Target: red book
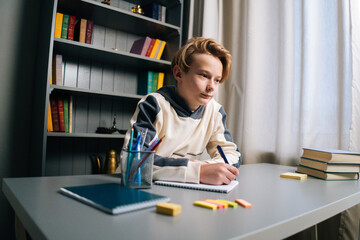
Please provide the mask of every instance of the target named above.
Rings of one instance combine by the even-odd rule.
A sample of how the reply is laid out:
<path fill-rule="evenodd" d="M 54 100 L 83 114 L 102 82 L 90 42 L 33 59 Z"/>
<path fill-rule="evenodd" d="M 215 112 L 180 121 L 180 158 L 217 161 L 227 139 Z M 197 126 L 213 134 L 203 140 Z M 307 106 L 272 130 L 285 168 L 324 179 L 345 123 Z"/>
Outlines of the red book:
<path fill-rule="evenodd" d="M 61 132 L 65 132 L 65 125 L 64 114 L 63 97 L 59 96 L 57 98 L 58 113 L 59 119 L 59 131 Z"/>
<path fill-rule="evenodd" d="M 76 19 L 75 16 L 70 16 L 69 18 L 68 33 L 68 40 L 74 40 L 75 24 Z"/>
<path fill-rule="evenodd" d="M 53 131 L 55 132 L 59 132 L 60 128 L 59 123 L 59 118 L 58 111 L 57 98 L 54 96 L 52 95 L 50 96 L 51 112 L 53 127 Z"/>
<path fill-rule="evenodd" d="M 93 21 L 89 20 L 87 20 L 86 34 L 85 39 L 85 43 L 90 44 L 92 43 L 92 37 L 93 25 L 94 25 Z"/>
<path fill-rule="evenodd" d="M 146 56 L 149 57 L 150 55 L 156 40 L 157 39 L 152 39 L 150 43 L 149 47 L 146 53 Z"/>

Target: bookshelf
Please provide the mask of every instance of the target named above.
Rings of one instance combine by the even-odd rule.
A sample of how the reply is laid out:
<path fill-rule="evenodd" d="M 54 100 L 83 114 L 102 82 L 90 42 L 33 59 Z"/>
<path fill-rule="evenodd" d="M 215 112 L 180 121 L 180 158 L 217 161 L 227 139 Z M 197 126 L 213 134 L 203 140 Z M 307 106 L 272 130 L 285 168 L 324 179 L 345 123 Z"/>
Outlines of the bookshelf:
<path fill-rule="evenodd" d="M 101 134 L 95 133 L 97 127 L 111 127 L 113 123 L 113 117 L 116 113 L 116 128 L 125 129 L 129 128 L 129 122 L 138 102 L 143 97 L 136 92 L 140 73 L 144 71 L 165 72 L 165 85 L 174 83 L 170 67 L 172 58 L 181 45 L 182 34 L 183 0 L 150 0 L 111 0 L 111 5 L 102 4 L 100 0 L 55 0 L 44 3 L 42 13 L 40 45 L 39 54 L 37 58 L 37 81 L 34 92 L 35 100 L 31 147 L 32 154 L 31 171 L 33 176 L 79 175 L 92 173 L 91 155 L 96 154 L 104 159 L 106 152 L 110 149 L 115 149 L 119 156 L 123 142 L 124 135 L 119 133 L 107 134 Z M 77 20 L 83 18 L 94 21 L 92 44 L 88 44 L 70 40 L 54 37 L 56 14 L 58 12 L 75 16 Z M 72 133 L 47 132 L 48 111 L 49 99 L 52 94 L 65 94 L 73 97 Z M 130 49 L 134 41 L 146 36 L 168 41 L 161 59 L 156 59 L 130 53 Z M 138 4 L 143 5 L 154 2 L 166 6 L 166 21 L 164 22 L 131 12 L 131 8 Z M 63 85 L 50 84 L 53 57 L 57 54 L 63 55 Z"/>

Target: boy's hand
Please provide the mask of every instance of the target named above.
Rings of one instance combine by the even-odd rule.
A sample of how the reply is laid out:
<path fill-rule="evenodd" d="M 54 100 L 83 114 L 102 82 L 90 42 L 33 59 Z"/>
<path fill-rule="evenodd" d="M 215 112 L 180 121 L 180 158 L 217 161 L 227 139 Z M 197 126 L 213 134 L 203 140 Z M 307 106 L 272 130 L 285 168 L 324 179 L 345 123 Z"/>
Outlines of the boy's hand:
<path fill-rule="evenodd" d="M 201 183 L 214 185 L 230 184 L 231 181 L 235 179 L 239 172 L 237 168 L 228 164 L 222 163 L 214 163 L 212 164 L 202 164 L 200 167 L 200 181 Z"/>

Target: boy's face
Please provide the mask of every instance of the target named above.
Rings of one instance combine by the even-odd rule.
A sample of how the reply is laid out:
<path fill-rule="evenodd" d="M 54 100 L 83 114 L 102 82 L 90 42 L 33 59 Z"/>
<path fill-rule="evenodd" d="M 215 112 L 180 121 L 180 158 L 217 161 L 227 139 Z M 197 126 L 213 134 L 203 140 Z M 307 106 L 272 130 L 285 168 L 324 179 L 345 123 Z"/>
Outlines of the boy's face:
<path fill-rule="evenodd" d="M 180 96 L 184 99 L 189 107 L 192 111 L 196 110 L 200 105 L 205 105 L 213 98 L 216 93 L 222 76 L 222 72 L 223 68 L 221 61 L 217 58 L 211 55 L 205 54 L 193 54 L 193 60 L 188 72 L 182 71 L 177 65 L 173 68 L 174 76 L 177 81 L 177 91 Z"/>

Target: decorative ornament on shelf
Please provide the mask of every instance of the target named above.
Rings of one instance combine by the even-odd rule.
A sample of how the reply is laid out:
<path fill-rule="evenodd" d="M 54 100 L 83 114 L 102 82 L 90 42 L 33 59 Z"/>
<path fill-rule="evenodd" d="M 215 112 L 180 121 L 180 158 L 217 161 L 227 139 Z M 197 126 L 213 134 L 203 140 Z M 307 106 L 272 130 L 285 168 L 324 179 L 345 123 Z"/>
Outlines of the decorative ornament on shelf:
<path fill-rule="evenodd" d="M 110 0 L 105 0 L 101 2 L 101 3 L 105 4 L 110 5 Z"/>
<path fill-rule="evenodd" d="M 136 5 L 136 6 L 132 8 L 132 12 L 135 13 L 142 15 L 144 14 L 144 13 L 141 7 L 139 6 L 141 5 Z"/>

